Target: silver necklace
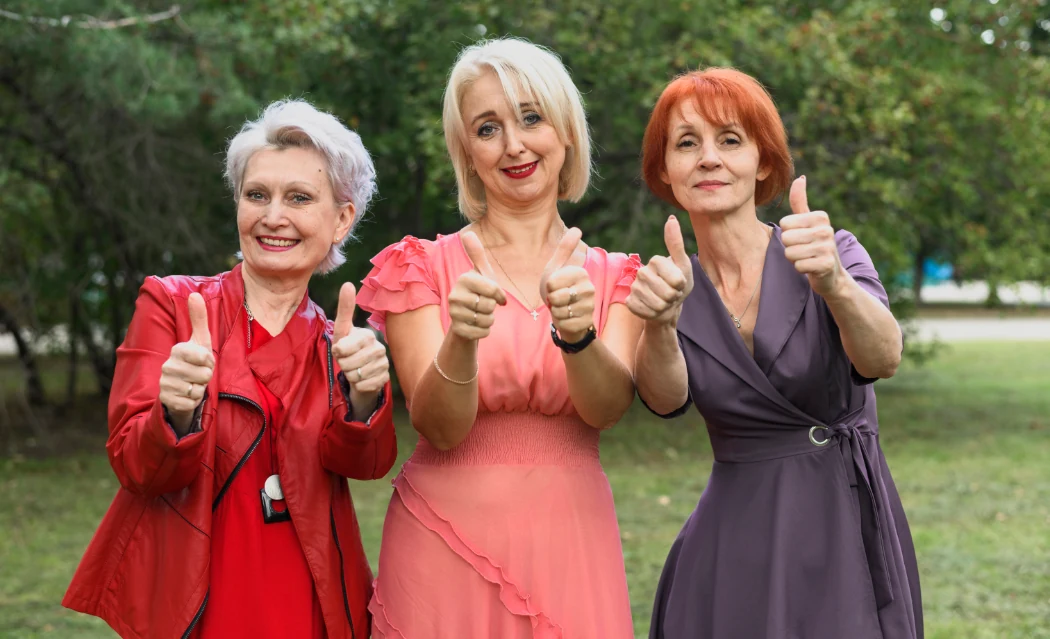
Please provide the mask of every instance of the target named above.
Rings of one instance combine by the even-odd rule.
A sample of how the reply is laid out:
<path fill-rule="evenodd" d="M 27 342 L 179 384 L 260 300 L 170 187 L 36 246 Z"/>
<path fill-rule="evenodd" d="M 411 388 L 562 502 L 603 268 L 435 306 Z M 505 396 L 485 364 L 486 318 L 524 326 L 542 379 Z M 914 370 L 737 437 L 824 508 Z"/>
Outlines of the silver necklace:
<path fill-rule="evenodd" d="M 742 328 L 742 319 L 746 314 L 756 294 L 762 279 L 761 274 L 757 280 L 754 288 L 743 310 L 739 316 L 733 313 L 719 293 L 719 298 L 738 330 Z M 701 264 L 701 269 L 710 281 L 710 277 Z M 770 232 L 770 240 L 772 234 Z M 716 295 L 718 291 L 716 287 Z"/>
<path fill-rule="evenodd" d="M 512 285 L 522 296 L 523 302 L 533 309 L 529 313 L 534 321 L 538 321 L 539 314 L 538 310 L 542 305 L 533 306 L 527 295 L 526 295 L 510 276 L 506 269 L 502 265 L 495 253 L 490 247 L 484 228 L 479 221 L 478 226 L 481 231 L 484 242 L 484 247 L 493 258 L 505 276 Z M 567 227 L 563 224 L 562 232 L 559 241 L 567 231 Z"/>

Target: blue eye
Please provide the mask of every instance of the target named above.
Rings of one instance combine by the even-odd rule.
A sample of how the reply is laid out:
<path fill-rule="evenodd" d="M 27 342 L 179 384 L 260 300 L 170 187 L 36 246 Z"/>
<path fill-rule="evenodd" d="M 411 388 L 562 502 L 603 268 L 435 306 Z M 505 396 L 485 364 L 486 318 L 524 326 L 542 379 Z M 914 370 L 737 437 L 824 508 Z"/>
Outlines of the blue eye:
<path fill-rule="evenodd" d="M 300 193 L 296 193 L 292 195 L 292 201 L 297 204 L 302 204 L 311 201 L 311 198 L 308 196 Z"/>
<path fill-rule="evenodd" d="M 487 122 L 478 129 L 477 134 L 481 137 L 488 137 L 494 134 L 496 130 L 495 126 Z"/>
<path fill-rule="evenodd" d="M 262 193 L 256 190 L 251 190 L 253 191 L 248 191 L 245 195 L 246 199 L 258 201 L 263 199 L 264 197 Z"/>
<path fill-rule="evenodd" d="M 537 124 L 543 120 L 542 116 L 534 112 L 530 112 L 523 115 L 523 120 L 526 125 L 531 126 Z"/>

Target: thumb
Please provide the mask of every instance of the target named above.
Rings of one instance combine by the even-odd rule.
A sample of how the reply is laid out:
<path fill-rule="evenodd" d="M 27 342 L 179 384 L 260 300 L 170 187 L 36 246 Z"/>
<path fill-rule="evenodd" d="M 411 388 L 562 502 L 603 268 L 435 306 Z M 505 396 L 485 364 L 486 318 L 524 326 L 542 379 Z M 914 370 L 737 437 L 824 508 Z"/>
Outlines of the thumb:
<path fill-rule="evenodd" d="M 190 294 L 187 301 L 190 321 L 192 330 L 191 339 L 194 343 L 206 348 L 211 349 L 211 338 L 208 320 L 207 308 L 202 296 L 196 292 Z"/>
<path fill-rule="evenodd" d="M 474 269 L 480 274 L 491 279 L 495 280 L 495 274 L 487 258 L 484 247 L 475 233 L 471 232 L 466 232 L 461 236 L 461 240 L 468 257 L 474 266 Z"/>
<path fill-rule="evenodd" d="M 336 342 L 350 334 L 353 327 L 353 319 L 356 303 L 356 289 L 353 283 L 347 282 L 342 285 L 340 291 L 336 317 L 334 327 L 334 341 Z"/>
<path fill-rule="evenodd" d="M 690 259 L 684 245 L 684 240 L 680 224 L 675 216 L 671 215 L 666 222 L 664 230 L 664 238 L 669 257 L 684 272 L 691 272 L 691 268 Z"/>
<path fill-rule="evenodd" d="M 792 184 L 790 189 L 789 198 L 790 207 L 793 214 L 800 214 L 810 212 L 806 187 L 806 177 L 803 175 L 796 179 Z"/>
<path fill-rule="evenodd" d="M 545 272 L 550 273 L 565 265 L 571 261 L 582 237 L 582 231 L 574 227 L 568 229 L 560 241 L 547 265 Z"/>

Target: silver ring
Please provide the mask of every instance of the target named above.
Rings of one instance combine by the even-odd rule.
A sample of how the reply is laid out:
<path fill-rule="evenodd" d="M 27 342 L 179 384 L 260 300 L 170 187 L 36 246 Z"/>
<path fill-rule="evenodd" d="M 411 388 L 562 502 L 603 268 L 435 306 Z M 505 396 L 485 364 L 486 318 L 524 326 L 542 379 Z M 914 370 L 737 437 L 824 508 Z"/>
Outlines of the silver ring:
<path fill-rule="evenodd" d="M 480 301 L 480 294 L 476 294 L 476 298 L 475 303 L 473 307 L 473 311 L 476 313 L 477 312 Z"/>
<path fill-rule="evenodd" d="M 576 303 L 577 299 L 577 292 L 575 287 L 571 287 L 569 290 L 570 297 L 569 302 L 570 305 Z"/>
<path fill-rule="evenodd" d="M 189 398 L 192 398 L 193 391 L 194 387 L 194 383 L 189 383 L 189 386 L 187 392 L 185 396 Z"/>
<path fill-rule="evenodd" d="M 358 381 L 361 381 L 363 378 L 362 372 L 360 367 L 356 369 L 356 372 L 358 377 Z"/>
<path fill-rule="evenodd" d="M 473 314 L 473 319 L 472 317 L 471 325 L 476 326 L 477 324 L 477 314 L 476 310 Z"/>
<path fill-rule="evenodd" d="M 568 318 L 573 318 L 574 316 L 571 306 L 571 303 L 568 307 Z"/>
<path fill-rule="evenodd" d="M 816 446 L 821 447 L 826 445 L 830 442 L 830 438 L 826 437 L 825 439 L 818 441 L 814 436 L 816 431 L 819 430 L 830 431 L 829 427 L 821 425 L 817 425 L 811 427 L 809 431 L 809 438 L 812 444 Z"/>

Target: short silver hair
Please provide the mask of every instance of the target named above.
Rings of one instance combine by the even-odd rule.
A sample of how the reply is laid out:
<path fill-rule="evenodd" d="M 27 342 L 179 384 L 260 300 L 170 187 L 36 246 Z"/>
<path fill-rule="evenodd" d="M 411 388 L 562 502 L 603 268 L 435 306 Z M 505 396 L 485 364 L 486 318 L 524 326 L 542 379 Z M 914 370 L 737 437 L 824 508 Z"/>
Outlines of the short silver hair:
<path fill-rule="evenodd" d="M 319 152 L 327 163 L 329 180 L 337 204 L 340 208 L 352 203 L 356 212 L 349 231 L 340 243 L 334 244 L 316 271 L 323 274 L 333 271 L 347 261 L 341 249 L 353 235 L 353 230 L 364 214 L 376 190 L 376 171 L 372 160 L 359 135 L 341 123 L 335 116 L 319 110 L 305 100 L 279 100 L 267 106 L 258 119 L 246 122 L 228 144 L 224 176 L 233 193 L 234 201 L 238 201 L 245 170 L 250 159 L 256 152 L 264 149 L 311 148 Z"/>
<path fill-rule="evenodd" d="M 479 177 L 469 171 L 470 161 L 466 143 L 467 137 L 461 103 L 468 87 L 486 72 L 494 72 L 501 82 L 504 92 L 520 119 L 518 88 L 534 97 L 539 104 L 541 115 L 551 123 L 566 147 L 566 158 L 560 173 L 558 198 L 574 202 L 580 200 L 587 190 L 592 170 L 589 132 L 582 98 L 568 71 L 557 54 L 546 48 L 514 36 L 481 41 L 463 49 L 451 71 L 444 94 L 443 111 L 443 125 L 446 144 L 456 174 L 459 210 L 471 222 L 479 219 L 486 213 L 485 188 Z"/>

